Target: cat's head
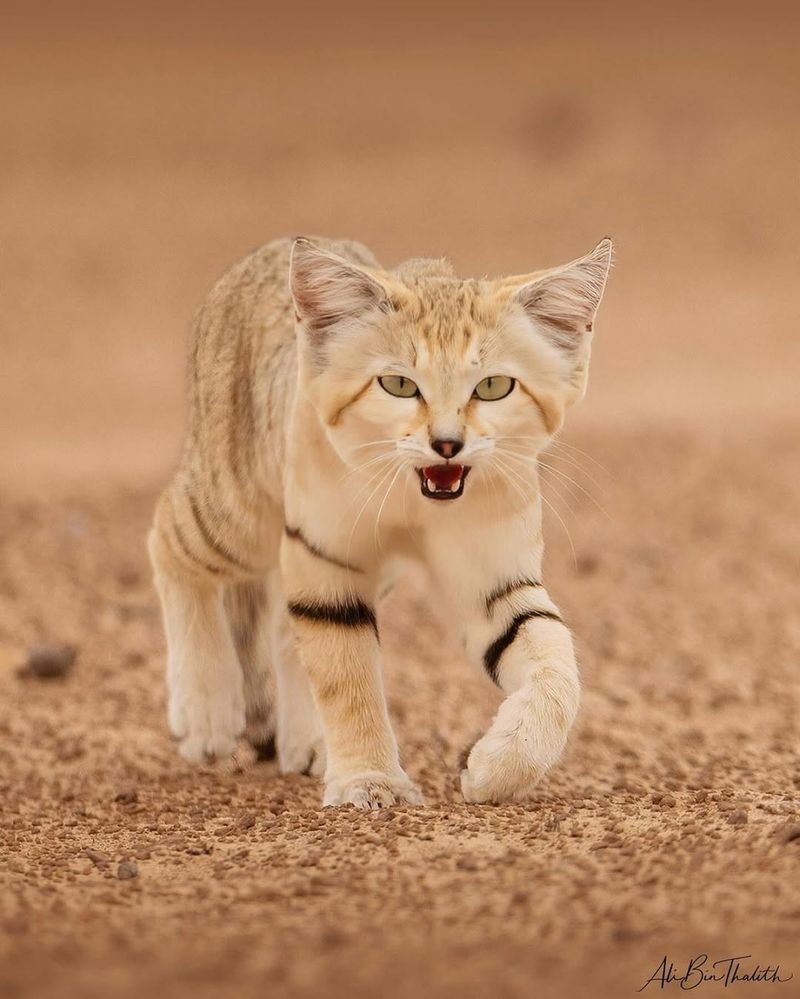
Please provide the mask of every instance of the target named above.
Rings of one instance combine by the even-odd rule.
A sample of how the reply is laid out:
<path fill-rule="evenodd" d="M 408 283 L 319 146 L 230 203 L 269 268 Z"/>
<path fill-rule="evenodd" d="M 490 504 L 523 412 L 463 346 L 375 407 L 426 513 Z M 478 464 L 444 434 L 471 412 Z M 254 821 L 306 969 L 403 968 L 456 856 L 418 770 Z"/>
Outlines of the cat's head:
<path fill-rule="evenodd" d="M 301 383 L 325 427 L 330 442 L 346 464 L 376 478 L 395 469 L 415 474 L 422 496 L 431 500 L 456 499 L 475 488 L 520 485 L 538 454 L 562 425 L 565 408 L 579 400 L 585 392 L 594 319 L 604 291 L 613 253 L 611 240 L 605 237 L 589 254 L 561 267 L 526 275 L 490 280 L 460 280 L 443 261 L 413 261 L 390 272 L 357 265 L 299 238 L 293 246 L 290 280 L 297 320 Z"/>

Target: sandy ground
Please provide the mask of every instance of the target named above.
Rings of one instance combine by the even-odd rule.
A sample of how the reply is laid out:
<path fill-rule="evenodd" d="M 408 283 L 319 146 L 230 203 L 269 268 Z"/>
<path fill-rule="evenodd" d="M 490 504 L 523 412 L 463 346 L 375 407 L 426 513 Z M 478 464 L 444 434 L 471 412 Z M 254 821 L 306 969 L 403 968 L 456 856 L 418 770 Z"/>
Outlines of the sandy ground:
<path fill-rule="evenodd" d="M 558 18 L 539 10 L 408 10 L 404 16 L 303 15 L 275 24 L 265 6 L 226 5 L 225 21 L 203 4 L 182 10 L 19 7 L 0 36 L 2 74 L 0 416 L 0 996 L 243 996 L 632 996 L 668 956 L 681 974 L 691 957 L 751 955 L 741 971 L 781 963 L 782 984 L 732 984 L 730 995 L 800 995 L 799 949 L 800 457 L 796 267 L 799 236 L 796 17 L 768 3 L 750 21 L 736 4 L 651 15 L 566 6 Z M 457 793 L 458 756 L 490 720 L 499 695 L 458 661 L 414 580 L 382 606 L 390 703 L 406 766 L 428 794 L 427 808 L 370 814 L 319 809 L 319 786 L 241 755 L 221 769 L 193 770 L 180 761 L 164 727 L 163 638 L 142 544 L 154 500 L 179 444 L 183 414 L 182 369 L 187 319 L 218 272 L 270 235 L 310 230 L 361 237 L 389 262 L 411 253 L 450 254 L 464 273 L 518 271 L 571 258 L 611 231 L 620 255 L 599 328 L 591 391 L 564 439 L 573 446 L 548 474 L 547 582 L 578 637 L 586 696 L 566 758 L 526 806 L 467 807 Z M 45 642 L 74 644 L 76 663 L 62 680 L 18 675 L 29 651 Z M 722 984 L 704 983 L 698 994 L 723 994 Z"/>

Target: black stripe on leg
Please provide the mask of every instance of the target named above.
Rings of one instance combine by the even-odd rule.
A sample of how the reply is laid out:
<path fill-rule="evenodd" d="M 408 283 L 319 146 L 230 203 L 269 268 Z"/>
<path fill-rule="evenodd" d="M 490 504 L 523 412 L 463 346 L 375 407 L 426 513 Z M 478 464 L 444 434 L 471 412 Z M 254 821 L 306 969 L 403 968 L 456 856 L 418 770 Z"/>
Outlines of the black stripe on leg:
<path fill-rule="evenodd" d="M 215 538 L 202 513 L 194 495 L 187 490 L 187 497 L 195 523 L 204 542 L 215 554 L 235 567 L 250 572 L 250 566 L 236 558 L 226 546 Z"/>
<path fill-rule="evenodd" d="M 500 660 L 506 649 L 514 642 L 520 629 L 528 620 L 537 619 L 550 619 L 564 624 L 559 614 L 548 610 L 532 610 L 517 615 L 503 634 L 491 644 L 484 655 L 484 664 L 487 672 L 493 681 L 497 683 L 497 672 Z"/>
<path fill-rule="evenodd" d="M 212 575 L 218 575 L 223 571 L 205 561 L 199 556 L 191 550 L 183 534 L 176 523 L 173 523 L 173 532 L 176 542 L 186 558 L 193 563 L 200 566 Z"/>
<path fill-rule="evenodd" d="M 290 614 L 301 619 L 337 626 L 352 628 L 369 626 L 378 638 L 377 622 L 374 612 L 368 605 L 354 598 L 341 603 L 326 603 L 319 601 L 289 601 L 288 608 Z"/>
<path fill-rule="evenodd" d="M 542 585 L 540 581 L 526 577 L 520 577 L 499 586 L 485 597 L 485 604 L 487 613 L 491 612 L 493 605 L 498 601 L 523 588 L 538 588 Z"/>
<path fill-rule="evenodd" d="M 321 550 L 318 546 L 308 540 L 299 528 L 295 528 L 285 525 L 285 533 L 290 539 L 295 540 L 302 544 L 310 554 L 340 568 L 348 570 L 353 572 L 362 573 L 362 570 Z"/>

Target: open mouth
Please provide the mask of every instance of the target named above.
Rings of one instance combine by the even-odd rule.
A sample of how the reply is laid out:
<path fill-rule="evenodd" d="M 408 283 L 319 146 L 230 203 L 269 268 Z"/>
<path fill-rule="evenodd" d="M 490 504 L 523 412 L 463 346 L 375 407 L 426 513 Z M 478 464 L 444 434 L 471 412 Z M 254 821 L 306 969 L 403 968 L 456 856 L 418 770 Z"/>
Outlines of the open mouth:
<path fill-rule="evenodd" d="M 437 464 L 416 470 L 420 478 L 422 495 L 432 499 L 441 500 L 456 499 L 462 495 L 466 478 L 470 470 L 469 466 L 447 463 L 449 464 Z"/>

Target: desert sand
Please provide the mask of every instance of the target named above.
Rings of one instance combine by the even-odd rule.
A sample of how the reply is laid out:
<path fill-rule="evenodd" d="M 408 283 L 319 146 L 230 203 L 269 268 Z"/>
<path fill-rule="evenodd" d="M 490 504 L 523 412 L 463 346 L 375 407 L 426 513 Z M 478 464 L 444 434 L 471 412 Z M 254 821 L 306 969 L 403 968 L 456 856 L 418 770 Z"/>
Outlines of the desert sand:
<path fill-rule="evenodd" d="M 633 996 L 668 957 L 681 975 L 692 958 L 748 956 L 740 971 L 780 964 L 781 983 L 704 983 L 697 995 L 800 995 L 800 770 L 798 760 L 800 625 L 800 348 L 797 333 L 798 157 L 796 17 L 787 5 L 646 8 L 530 7 L 299 10 L 277 22 L 265 4 L 168 8 L 18 5 L 0 36 L 0 189 L 2 298 L 0 382 L 0 995 L 12 997 L 254 996 Z M 500 697 L 486 679 L 467 672 L 420 579 L 408 579 L 381 606 L 390 707 L 406 767 L 427 793 L 427 807 L 366 813 L 320 809 L 320 785 L 240 753 L 216 769 L 182 763 L 165 727 L 164 642 L 143 544 L 153 504 L 179 449 L 184 415 L 183 368 L 189 318 L 218 273 L 272 235 L 302 232 L 356 236 L 388 263 L 416 254 L 449 255 L 463 274 L 519 272 L 575 258 L 609 231 L 618 243 L 617 263 L 598 324 L 590 391 L 547 463 L 546 581 L 578 639 L 584 690 L 581 714 L 566 755 L 529 803 L 495 807 L 465 805 L 458 791 L 459 756 L 490 721 Z M 20 671 L 33 649 L 69 644 L 76 658 L 61 678 Z"/>

